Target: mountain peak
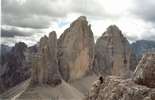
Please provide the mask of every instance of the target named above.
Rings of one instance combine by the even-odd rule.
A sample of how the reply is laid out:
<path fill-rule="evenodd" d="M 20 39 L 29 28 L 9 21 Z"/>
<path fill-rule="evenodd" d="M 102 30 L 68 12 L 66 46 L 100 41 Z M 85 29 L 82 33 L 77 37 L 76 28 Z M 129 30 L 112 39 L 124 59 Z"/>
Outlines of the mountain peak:
<path fill-rule="evenodd" d="M 73 26 L 80 26 L 84 24 L 84 25 L 88 25 L 88 22 L 86 17 L 85 16 L 81 16 L 79 17 L 74 21 L 72 22 L 70 26 L 72 27 Z"/>
<path fill-rule="evenodd" d="M 120 31 L 120 29 L 115 25 L 110 25 L 107 29 L 107 31 L 115 30 L 116 31 Z"/>
<path fill-rule="evenodd" d="M 77 19 L 80 20 L 87 20 L 86 16 L 81 16 Z"/>
<path fill-rule="evenodd" d="M 87 21 L 85 16 L 81 16 L 75 20 L 70 26 L 69 28 L 65 30 L 63 34 L 62 34 L 58 40 L 58 49 L 59 47 L 58 56 L 60 68 L 60 72 L 63 77 L 66 81 L 71 80 L 78 79 L 86 75 L 89 70 L 89 68 L 91 65 L 93 61 L 93 57 L 94 49 L 93 51 L 94 44 L 94 40 L 93 33 Z"/>
<path fill-rule="evenodd" d="M 113 25 L 109 26 L 102 36 L 99 38 L 97 40 L 95 47 L 95 53 L 94 70 L 98 73 L 104 75 L 113 75 L 120 76 L 126 78 L 130 77 L 130 71 L 131 73 L 133 69 L 134 70 L 135 67 L 137 62 L 136 63 L 136 58 L 135 58 L 133 53 L 129 45 L 129 43 L 127 39 L 123 36 L 121 31 L 116 25 Z"/>
<path fill-rule="evenodd" d="M 57 37 L 56 31 L 53 31 L 49 33 L 49 38 L 53 37 Z"/>
<path fill-rule="evenodd" d="M 120 29 L 115 25 L 110 25 L 107 29 L 103 34 L 102 36 L 105 37 L 110 37 L 113 38 L 111 37 L 115 38 L 113 37 L 120 38 L 124 38 L 124 37 Z"/>

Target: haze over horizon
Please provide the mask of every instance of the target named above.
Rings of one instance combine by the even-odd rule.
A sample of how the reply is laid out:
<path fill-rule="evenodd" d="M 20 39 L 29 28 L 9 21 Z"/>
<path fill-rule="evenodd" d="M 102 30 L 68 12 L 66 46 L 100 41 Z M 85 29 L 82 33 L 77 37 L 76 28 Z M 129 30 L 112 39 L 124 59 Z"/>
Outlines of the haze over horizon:
<path fill-rule="evenodd" d="M 29 45 L 32 45 L 39 41 L 40 37 L 44 35 L 48 35 L 48 33 L 52 31 L 56 31 L 58 38 L 64 30 L 69 27 L 70 23 L 76 19 L 80 16 L 86 16 L 89 23 L 90 24 L 95 37 L 101 36 L 108 26 L 112 24 L 116 25 L 121 29 L 123 33 L 128 39 L 131 42 L 142 39 L 149 40 L 155 40 L 155 13 L 153 13 L 155 6 L 155 0 L 143 0 L 143 2 L 140 0 L 83 0 L 44 0 L 40 1 L 36 0 L 2 0 L 1 3 L 2 10 L 1 31 L 1 44 L 14 45 L 14 43 L 21 41 Z"/>

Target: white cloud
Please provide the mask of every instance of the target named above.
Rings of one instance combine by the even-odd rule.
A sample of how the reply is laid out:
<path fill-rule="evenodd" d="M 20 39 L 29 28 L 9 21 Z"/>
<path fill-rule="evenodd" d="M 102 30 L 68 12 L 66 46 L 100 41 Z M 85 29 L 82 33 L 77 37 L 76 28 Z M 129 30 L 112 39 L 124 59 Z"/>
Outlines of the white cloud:
<path fill-rule="evenodd" d="M 41 1 L 35 0 L 2 0 L 2 26 L 5 27 L 9 26 L 10 27 L 15 28 L 13 27 L 18 28 L 18 30 L 27 32 L 31 34 L 31 36 L 29 37 L 22 37 L 16 36 L 15 38 L 9 39 L 3 39 L 3 43 L 5 42 L 10 43 L 8 42 L 13 43 L 21 40 L 26 42 L 29 44 L 33 44 L 33 43 L 38 41 L 40 37 L 44 35 L 48 35 L 48 33 L 54 30 L 57 32 L 57 37 L 59 37 L 67 27 L 69 27 L 70 23 L 75 20 L 75 19 L 81 15 L 83 15 L 87 16 L 88 21 L 91 25 L 95 36 L 101 36 L 108 26 L 112 24 L 116 24 L 122 31 L 125 36 L 127 36 L 130 41 L 134 41 L 138 39 L 148 39 L 153 40 L 153 38 L 155 34 L 155 20 L 154 22 L 155 17 L 153 11 L 154 11 L 155 3 L 153 0 L 97 0 L 39 0 Z M 34 39 L 31 38 L 36 38 Z"/>

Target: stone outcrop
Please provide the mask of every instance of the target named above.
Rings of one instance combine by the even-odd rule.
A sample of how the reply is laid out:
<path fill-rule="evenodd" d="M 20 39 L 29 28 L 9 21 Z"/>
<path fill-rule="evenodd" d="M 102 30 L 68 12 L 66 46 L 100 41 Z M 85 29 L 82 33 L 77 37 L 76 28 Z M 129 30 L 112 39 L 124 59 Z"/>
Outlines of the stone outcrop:
<path fill-rule="evenodd" d="M 108 27 L 106 32 L 104 32 L 102 36 L 98 39 L 97 40 L 95 47 L 95 52 L 94 65 L 93 69 L 96 73 L 104 75 L 115 75 L 125 77 L 129 77 L 134 69 L 135 69 L 136 64 L 137 64 L 135 55 L 133 53 L 131 49 L 128 41 L 123 35 L 121 31 L 117 26 L 113 25 L 112 25 Z"/>
<path fill-rule="evenodd" d="M 37 52 L 32 52 L 35 54 L 29 53 L 33 55 L 29 58 L 32 58 L 32 80 L 33 84 L 45 84 L 54 85 L 54 86 L 61 83 L 61 79 L 58 69 L 57 52 L 57 39 L 56 34 L 54 31 L 49 34 L 49 38 L 46 36 L 45 36 L 41 38 L 39 43 L 38 50 Z"/>
<path fill-rule="evenodd" d="M 155 100 L 155 88 L 147 88 L 147 87 L 135 84 L 131 79 L 127 79 L 125 80 L 119 77 L 113 76 L 108 76 L 105 78 L 103 78 L 103 83 L 100 79 L 95 82 L 94 83 L 89 94 L 84 100 Z"/>
<path fill-rule="evenodd" d="M 10 52 L 9 52 L 5 55 L 5 59 L 3 59 L 3 64 L 0 65 L 1 66 L 0 69 L 1 67 L 0 76 L 0 92 L 3 92 L 14 86 L 27 79 L 30 77 L 30 70 L 29 65 L 28 67 L 25 61 L 26 58 L 25 57 L 24 53 L 27 49 L 27 45 L 25 43 L 21 42 L 18 43 L 17 42 L 13 48 L 12 48 Z"/>
<path fill-rule="evenodd" d="M 155 53 L 146 53 L 142 58 L 139 63 L 136 69 L 134 74 L 134 78 L 133 78 L 135 82 L 141 85 L 144 85 L 150 87 L 155 88 Z"/>
<path fill-rule="evenodd" d="M 58 41 L 58 46 L 59 50 L 58 54 L 59 64 L 59 69 L 61 74 L 63 78 L 63 79 L 68 80 L 72 80 L 77 79 L 83 76 L 88 72 L 91 67 L 93 62 L 94 52 L 94 40 L 93 33 L 91 29 L 90 25 L 88 25 L 88 23 L 86 19 L 86 17 L 82 16 L 80 17 L 72 23 L 71 24 L 69 28 L 65 30 L 63 34 L 60 37 Z"/>

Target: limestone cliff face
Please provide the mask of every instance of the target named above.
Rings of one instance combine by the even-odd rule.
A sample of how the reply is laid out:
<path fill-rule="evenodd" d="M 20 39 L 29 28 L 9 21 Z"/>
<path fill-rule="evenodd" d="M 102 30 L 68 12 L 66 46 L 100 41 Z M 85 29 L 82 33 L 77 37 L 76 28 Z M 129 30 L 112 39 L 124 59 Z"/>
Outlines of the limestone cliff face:
<path fill-rule="evenodd" d="M 134 73 L 134 80 L 136 83 L 150 87 L 155 88 L 155 53 L 146 53 L 148 54 L 144 54 L 144 55 L 140 61 Z"/>
<path fill-rule="evenodd" d="M 60 83 L 61 81 L 60 75 L 58 69 L 57 52 L 57 41 L 56 34 L 54 31 L 50 33 L 49 38 L 46 36 L 45 36 L 41 38 L 39 44 L 38 51 L 39 52 L 35 53 L 36 58 L 35 56 L 32 63 L 32 78 L 33 76 L 32 82 L 36 84 L 46 84 L 55 85 Z"/>
<path fill-rule="evenodd" d="M 58 46 L 59 50 L 58 54 L 59 64 L 59 69 L 62 76 L 65 80 L 72 80 L 77 79 L 83 76 L 88 72 L 91 67 L 93 62 L 94 52 L 94 40 L 93 33 L 91 30 L 91 28 L 86 19 L 86 17 L 82 16 L 81 16 L 71 24 L 69 28 L 65 30 L 63 34 L 60 37 L 58 41 Z"/>
<path fill-rule="evenodd" d="M 119 76 L 128 77 L 130 76 L 130 72 L 134 70 L 136 65 L 136 58 L 133 53 L 129 46 L 129 42 L 128 41 L 122 34 L 122 33 L 117 26 L 113 25 L 112 25 L 108 27 L 106 32 L 104 32 L 102 36 L 97 40 L 95 47 L 95 51 L 94 66 L 94 71 L 97 73 L 104 75 L 115 75 Z"/>

